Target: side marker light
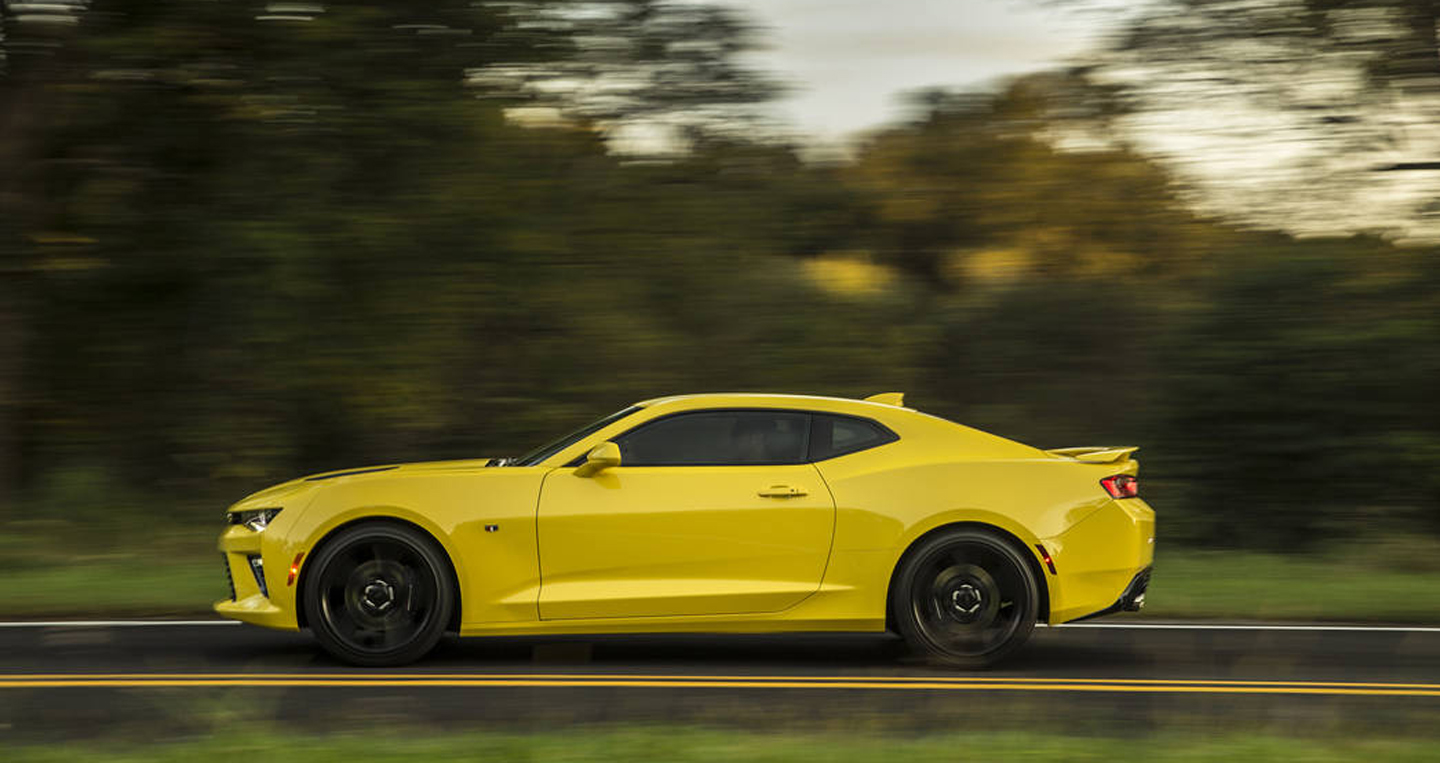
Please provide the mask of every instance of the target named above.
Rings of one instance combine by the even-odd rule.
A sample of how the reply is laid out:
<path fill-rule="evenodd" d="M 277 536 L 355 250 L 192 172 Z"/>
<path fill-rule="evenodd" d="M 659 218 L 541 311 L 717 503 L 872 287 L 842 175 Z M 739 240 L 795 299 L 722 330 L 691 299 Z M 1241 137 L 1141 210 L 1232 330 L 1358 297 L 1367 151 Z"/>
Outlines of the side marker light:
<path fill-rule="evenodd" d="M 1051 556 L 1045 548 L 1041 544 L 1036 544 L 1036 548 L 1039 552 L 1051 575 L 1057 575 L 1056 569 Z"/>
<path fill-rule="evenodd" d="M 300 552 L 295 557 L 289 569 L 287 581 L 287 586 L 293 586 L 296 581 L 300 564 L 304 556 L 304 552 Z"/>

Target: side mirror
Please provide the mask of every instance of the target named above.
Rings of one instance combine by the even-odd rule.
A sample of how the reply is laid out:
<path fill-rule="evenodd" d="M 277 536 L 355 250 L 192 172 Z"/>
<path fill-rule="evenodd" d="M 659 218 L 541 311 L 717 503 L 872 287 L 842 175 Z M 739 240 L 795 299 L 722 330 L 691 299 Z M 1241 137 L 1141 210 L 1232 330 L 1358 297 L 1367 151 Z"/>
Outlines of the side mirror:
<path fill-rule="evenodd" d="M 575 476 L 590 477 L 605 469 L 619 466 L 621 462 L 621 453 L 619 447 L 613 442 L 607 441 L 598 445 L 587 454 L 585 463 L 578 467 L 575 472 Z"/>

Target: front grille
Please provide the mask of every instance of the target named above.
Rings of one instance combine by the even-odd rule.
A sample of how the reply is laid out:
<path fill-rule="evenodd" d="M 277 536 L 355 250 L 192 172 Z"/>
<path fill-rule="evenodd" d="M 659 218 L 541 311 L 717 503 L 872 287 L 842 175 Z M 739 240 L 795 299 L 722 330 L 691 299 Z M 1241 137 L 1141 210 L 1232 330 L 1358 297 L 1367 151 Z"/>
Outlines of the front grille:
<path fill-rule="evenodd" d="M 236 592 L 229 562 L 228 555 L 222 553 L 222 560 L 231 601 L 236 600 Z"/>

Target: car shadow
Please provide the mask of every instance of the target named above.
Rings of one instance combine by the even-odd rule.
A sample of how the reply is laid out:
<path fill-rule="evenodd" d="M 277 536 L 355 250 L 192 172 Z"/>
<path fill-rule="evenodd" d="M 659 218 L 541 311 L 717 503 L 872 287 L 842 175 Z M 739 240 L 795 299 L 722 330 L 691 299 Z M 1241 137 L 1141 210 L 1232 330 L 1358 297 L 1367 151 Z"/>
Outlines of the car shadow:
<path fill-rule="evenodd" d="M 1110 643 L 1070 643 L 1039 632 L 1036 638 L 989 671 L 966 671 L 932 664 L 911 654 L 900 638 L 891 634 L 813 634 L 755 635 L 713 634 L 447 638 L 416 667 L 429 671 L 491 670 L 517 672 L 596 672 L 742 674 L 797 674 L 916 675 L 979 672 L 990 674 L 1054 674 L 1080 670 L 1088 674 L 1123 672 L 1136 665 L 1136 656 L 1123 639 Z"/>
<path fill-rule="evenodd" d="M 426 666 L 534 666 L 586 668 L 597 671 L 618 669 L 666 671 L 703 666 L 707 673 L 747 668 L 746 672 L 795 667 L 818 671 L 841 665 L 850 668 L 894 665 L 905 649 L 898 638 L 884 634 L 868 635 L 732 635 L 647 635 L 448 638 L 425 661 Z"/>

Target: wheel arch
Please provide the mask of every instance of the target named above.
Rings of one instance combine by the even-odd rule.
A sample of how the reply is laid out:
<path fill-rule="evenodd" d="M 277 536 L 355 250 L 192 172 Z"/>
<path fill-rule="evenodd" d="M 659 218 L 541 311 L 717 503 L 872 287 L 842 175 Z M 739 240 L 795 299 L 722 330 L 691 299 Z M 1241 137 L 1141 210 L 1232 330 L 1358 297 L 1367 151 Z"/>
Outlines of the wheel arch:
<path fill-rule="evenodd" d="M 447 631 L 458 632 L 462 621 L 463 597 L 456 564 L 448 545 L 433 531 L 417 523 L 398 516 L 382 514 L 373 514 L 351 518 L 327 530 L 310 548 L 306 553 L 307 560 L 315 556 L 340 533 L 359 524 L 378 523 L 387 523 L 407 527 L 420 533 L 431 540 L 439 550 L 446 563 L 446 572 L 455 595 L 455 602 L 450 621 L 446 626 Z M 302 629 L 308 627 L 305 603 L 305 584 L 311 565 L 302 563 L 295 589 L 295 607 L 297 626 Z"/>
<path fill-rule="evenodd" d="M 893 594 L 899 572 L 916 548 L 934 536 L 959 529 L 977 530 L 994 536 L 1009 545 L 1025 560 L 1036 580 L 1039 599 L 1037 603 L 1037 622 L 1048 622 L 1050 613 L 1050 583 L 1034 550 L 1012 532 L 1000 526 L 982 521 L 967 520 L 944 523 L 928 530 L 912 540 L 894 564 L 887 585 L 885 603 L 885 621 L 887 631 L 895 632 L 894 616 L 892 608 Z"/>

